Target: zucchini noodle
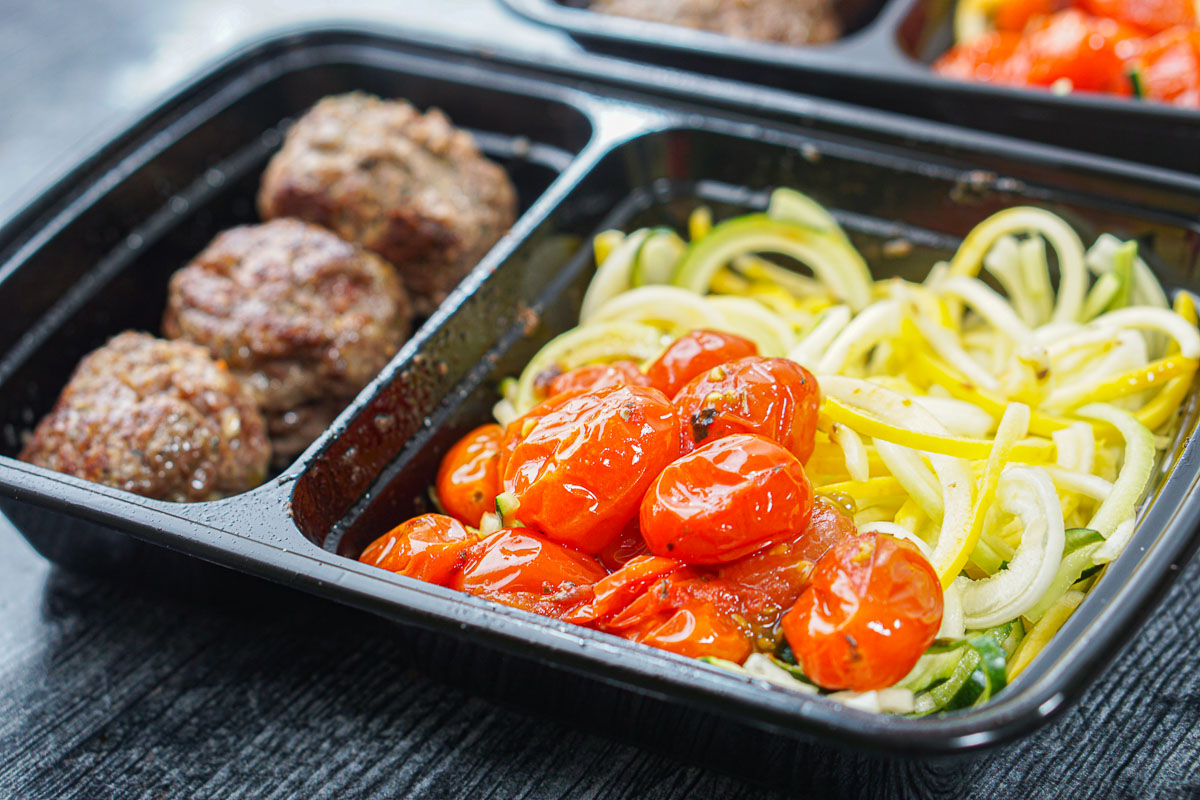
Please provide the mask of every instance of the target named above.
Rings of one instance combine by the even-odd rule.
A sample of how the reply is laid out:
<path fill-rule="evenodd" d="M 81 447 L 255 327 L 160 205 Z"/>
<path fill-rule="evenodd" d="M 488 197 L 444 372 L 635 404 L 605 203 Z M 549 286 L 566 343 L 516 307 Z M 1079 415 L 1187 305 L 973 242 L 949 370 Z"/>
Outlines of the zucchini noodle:
<path fill-rule="evenodd" d="M 593 244 L 600 264 L 584 298 L 580 325 L 545 344 L 515 381 L 506 383 L 495 413 L 502 423 L 531 409 L 544 395 L 547 378 L 586 364 L 631 360 L 645 367 L 676 337 L 700 327 L 734 333 L 753 341 L 762 356 L 790 358 L 816 374 L 821 393 L 816 449 L 805 467 L 817 492 L 849 499 L 859 529 L 906 540 L 927 556 L 945 592 L 942 626 L 934 645 L 906 678 L 887 691 L 830 695 L 854 707 L 922 714 L 976 705 L 1022 673 L 1082 600 L 1100 565 L 1119 557 L 1136 532 L 1139 507 L 1200 364 L 1200 340 L 1193 298 L 1182 293 L 1173 306 L 1135 244 L 1104 233 L 1088 248 L 1069 223 L 1044 208 L 1016 207 L 995 213 L 970 230 L 948 264 L 931 259 L 925 281 L 873 280 L 866 260 L 832 214 L 810 198 L 783 188 L 774 192 L 766 212 L 715 222 L 708 208 L 697 209 L 682 233 L 664 229 L 601 233 Z M 757 653 L 742 665 L 705 659 L 752 678 L 810 693 L 816 691 L 794 665 Z M 957 25 L 970 29 L 994 4 L 993 0 L 960 1 Z M 811 278 L 769 258 L 783 254 L 811 270 Z"/>
<path fill-rule="evenodd" d="M 976 276 L 987 253 L 1002 236 L 1020 234 L 1041 235 L 1053 246 L 1057 254 L 1060 277 L 1059 287 L 1052 317 L 1052 321 L 1075 321 L 1082 310 L 1087 289 L 1088 276 L 1083 246 L 1077 233 L 1061 218 L 1045 210 L 1031 207 L 1016 207 L 996 213 L 975 227 L 966 237 L 950 264 L 950 274 L 955 275 Z"/>

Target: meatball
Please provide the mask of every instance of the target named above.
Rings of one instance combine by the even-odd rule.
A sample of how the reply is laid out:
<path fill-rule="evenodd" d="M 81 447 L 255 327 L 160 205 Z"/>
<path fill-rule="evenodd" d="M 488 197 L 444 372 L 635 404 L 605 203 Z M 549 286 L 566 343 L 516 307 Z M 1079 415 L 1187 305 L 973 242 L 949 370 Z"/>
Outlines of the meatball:
<path fill-rule="evenodd" d="M 152 498 L 180 502 L 211 500 L 248 490 L 264 480 L 271 455 L 264 422 L 249 391 L 204 349 L 185 342 L 164 341 L 143 333 L 125 331 L 81 361 L 51 412 L 41 421 L 19 456 L 24 461 Z"/>
<path fill-rule="evenodd" d="M 192 262 L 172 275 L 162 329 L 167 338 L 188 340 L 207 349 L 212 356 L 223 361 L 248 386 L 266 418 L 277 467 L 287 464 L 324 430 L 355 395 L 386 365 L 408 336 L 412 312 L 402 283 L 391 266 L 376 256 L 322 228 L 294 219 L 278 219 L 260 225 L 242 226 L 221 233 Z"/>
<path fill-rule="evenodd" d="M 516 216 L 516 192 L 503 169 L 482 156 L 470 134 L 453 127 L 445 115 L 436 109 L 422 114 L 405 101 L 386 101 L 360 92 L 324 98 L 291 127 L 282 149 L 272 159 L 264 175 L 257 201 L 262 218 L 293 216 L 322 225 L 382 256 L 398 269 L 419 313 L 429 314 L 511 226 Z"/>
<path fill-rule="evenodd" d="M 737 38 L 761 40 L 796 45 L 828 42 L 842 36 L 842 23 L 836 11 L 836 0 L 593 0 L 589 7 L 593 11 L 629 17 L 647 21 L 661 22 L 718 33 Z"/>

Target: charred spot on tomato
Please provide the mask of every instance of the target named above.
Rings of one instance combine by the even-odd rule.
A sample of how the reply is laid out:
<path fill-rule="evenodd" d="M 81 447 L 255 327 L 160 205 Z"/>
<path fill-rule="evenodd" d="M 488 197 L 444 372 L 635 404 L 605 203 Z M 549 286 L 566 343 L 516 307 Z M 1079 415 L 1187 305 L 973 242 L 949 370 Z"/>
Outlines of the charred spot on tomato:
<path fill-rule="evenodd" d="M 862 657 L 859 650 L 858 643 L 854 636 L 848 633 L 842 634 L 850 649 L 849 654 L 849 659 L 852 661 L 859 661 Z"/>
<path fill-rule="evenodd" d="M 622 420 L 628 422 L 641 422 L 645 418 L 639 405 L 634 402 L 630 402 L 621 406 L 618 413 Z"/>
<path fill-rule="evenodd" d="M 668 542 L 667 545 L 667 550 L 670 551 L 674 551 L 676 545 L 672 542 Z"/>
<path fill-rule="evenodd" d="M 716 418 L 718 412 L 716 408 L 712 407 L 706 407 L 695 413 L 691 417 L 691 423 L 693 438 L 697 444 L 707 438 L 709 430 Z"/>
<path fill-rule="evenodd" d="M 573 581 L 568 580 L 558 584 L 547 582 L 543 584 L 542 592 L 550 601 L 560 602 L 575 599 L 580 593 L 580 586 Z"/>

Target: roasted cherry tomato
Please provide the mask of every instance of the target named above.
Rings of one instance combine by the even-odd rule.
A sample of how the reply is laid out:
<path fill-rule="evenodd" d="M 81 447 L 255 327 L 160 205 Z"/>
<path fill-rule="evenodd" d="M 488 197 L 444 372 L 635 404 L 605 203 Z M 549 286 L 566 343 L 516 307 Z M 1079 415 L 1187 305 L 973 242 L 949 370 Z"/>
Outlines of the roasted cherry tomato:
<path fill-rule="evenodd" d="M 1114 21 L 1094 18 L 1075 10 L 1068 10 L 1034 22 L 1026 29 L 1023 42 L 1010 60 L 1012 76 L 1010 82 L 1017 82 L 1023 67 L 1027 64 L 1023 77 L 1023 83 L 1048 87 L 1062 80 L 1069 80 L 1073 89 L 1129 95 L 1132 89 L 1124 59 L 1136 53 L 1138 33 Z"/>
<path fill-rule="evenodd" d="M 630 361 L 618 361 L 607 364 L 596 364 L 584 366 L 558 376 L 550 383 L 547 397 L 567 392 L 594 390 L 610 386 L 625 385 L 648 386 L 653 385 L 650 378 L 639 369 L 638 365 Z"/>
<path fill-rule="evenodd" d="M 1194 27 L 1197 23 L 1196 10 L 1193 0 L 1076 0 L 1076 5 L 1084 11 L 1097 17 L 1110 18 L 1150 33 L 1157 33 L 1176 26 Z"/>
<path fill-rule="evenodd" d="M 935 571 L 914 545 L 882 534 L 854 536 L 837 544 L 816 563 L 809 585 L 782 621 L 783 632 L 805 674 L 822 688 L 863 691 L 885 688 L 904 678 L 933 640 L 940 626 L 943 612 L 943 593 Z"/>
<path fill-rule="evenodd" d="M 633 518 L 649 484 L 679 453 L 679 424 L 669 400 L 655 388 L 636 386 L 614 386 L 576 395 L 558 395 L 535 409 L 536 420 L 512 450 L 504 467 L 503 488 L 519 499 L 518 520 L 555 540 L 592 554 L 604 550 Z M 511 425 L 525 424 L 519 419 Z"/>
<path fill-rule="evenodd" d="M 609 620 L 597 622 L 596 627 L 634 641 L 690 657 L 711 656 L 741 663 L 753 650 L 748 631 L 735 621 L 740 609 L 740 598 L 734 589 L 721 580 L 697 575 L 689 569 L 682 569 L 654 581 L 631 603 Z"/>
<path fill-rule="evenodd" d="M 443 508 L 452 516 L 473 527 L 478 527 L 484 513 L 494 510 L 495 497 L 499 492 L 499 466 L 502 431 L 499 425 L 489 424 L 475 429 L 457 442 L 447 453 L 440 465 L 436 483 L 436 491 Z"/>
<path fill-rule="evenodd" d="M 1020 33 L 1009 30 L 993 31 L 957 45 L 940 58 L 933 67 L 941 74 L 951 77 L 1016 85 L 1050 86 L 1066 80 L 1071 89 L 1130 95 L 1133 85 L 1129 77 L 1129 61 L 1139 53 L 1143 42 L 1139 31 L 1115 20 L 1092 17 L 1073 8 L 1046 16 L 1034 16 Z"/>
<path fill-rule="evenodd" d="M 673 558 L 692 564 L 717 564 L 731 562 L 770 545 L 790 540 L 809 525 L 813 504 L 813 490 L 801 464 L 794 455 L 777 444 L 757 435 L 738 434 L 721 438 L 690 453 L 666 467 L 647 491 L 640 510 L 640 527 L 646 543 L 655 555 Z"/>
<path fill-rule="evenodd" d="M 1147 97 L 1158 100 L 1188 107 L 1200 107 L 1200 29 L 1189 29 L 1178 28 L 1158 35 L 1148 40 L 1140 59 L 1142 83 Z"/>
<path fill-rule="evenodd" d="M 454 575 L 466 562 L 468 550 L 478 542 L 478 538 L 456 519 L 441 514 L 426 514 L 406 521 L 368 546 L 359 558 L 361 562 L 431 583 L 446 585 Z"/>
<path fill-rule="evenodd" d="M 606 576 L 605 570 L 592 558 L 578 551 L 553 542 L 529 529 L 502 529 L 486 537 L 471 548 L 462 568 L 455 573 L 448 586 L 507 605 L 547 616 L 558 617 L 591 598 L 591 586 Z"/>
<path fill-rule="evenodd" d="M 651 383 L 672 399 L 681 388 L 697 376 L 717 366 L 745 357 L 758 355 L 757 346 L 752 342 L 737 335 L 707 330 L 695 330 L 677 339 L 649 368 L 646 373 Z"/>
<path fill-rule="evenodd" d="M 596 555 L 601 564 L 611 571 L 618 570 L 631 560 L 639 556 L 649 555 L 650 551 L 641 534 L 637 516 L 635 516 L 622 530 L 618 537 Z"/>
<path fill-rule="evenodd" d="M 681 422 L 681 439 L 683 452 L 689 452 L 696 447 L 723 436 L 738 433 L 758 434 L 774 441 L 791 451 L 803 462 L 810 457 L 814 447 L 819 395 L 817 381 L 805 368 L 788 359 L 748 357 L 715 367 L 692 380 L 678 393 L 673 402 Z"/>
<path fill-rule="evenodd" d="M 619 569 L 602 579 L 593 586 L 593 597 L 586 603 L 567 614 L 563 619 L 578 624 L 586 624 L 609 618 L 621 611 L 640 595 L 651 582 L 688 568 L 683 563 L 676 560 L 647 555 L 643 555 L 632 559 Z"/>
<path fill-rule="evenodd" d="M 757 608 L 753 602 L 748 602 L 754 612 L 766 616 L 774 612 L 775 617 L 792 606 L 808 583 L 815 564 L 828 550 L 842 540 L 856 535 L 857 530 L 852 520 L 836 505 L 824 497 L 817 496 L 813 503 L 811 521 L 800 533 L 789 540 L 768 546 L 750 555 L 721 566 L 717 574 L 735 585 L 753 588 L 773 608 Z"/>

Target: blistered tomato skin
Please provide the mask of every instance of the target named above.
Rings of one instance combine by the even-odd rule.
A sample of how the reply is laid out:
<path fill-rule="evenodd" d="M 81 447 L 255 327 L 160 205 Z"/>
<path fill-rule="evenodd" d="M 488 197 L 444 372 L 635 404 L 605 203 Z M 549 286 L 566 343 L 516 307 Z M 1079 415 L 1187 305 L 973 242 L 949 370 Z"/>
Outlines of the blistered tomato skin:
<path fill-rule="evenodd" d="M 535 428 L 537 423 L 546 415 L 556 411 L 571 398 L 583 393 L 582 391 L 561 393 L 543 401 L 533 408 L 504 427 L 500 445 L 500 456 L 498 468 L 502 486 L 508 463 L 512 454 L 525 436 Z"/>
<path fill-rule="evenodd" d="M 839 543 L 817 562 L 809 585 L 782 621 L 783 632 L 805 674 L 823 689 L 865 691 L 889 687 L 907 675 L 937 634 L 943 614 L 943 595 L 937 574 L 914 545 L 880 534 L 855 536 Z"/>
<path fill-rule="evenodd" d="M 823 555 L 839 542 L 857 534 L 857 528 L 841 509 L 824 497 L 817 496 L 814 501 L 810 524 L 791 539 L 771 545 L 742 558 L 724 565 L 717 571 L 720 577 L 734 584 L 756 590 L 755 595 L 746 595 L 754 612 L 768 613 L 773 609 L 757 608 L 757 599 L 771 604 L 776 615 L 791 608 L 809 582 L 814 566 Z"/>
<path fill-rule="evenodd" d="M 562 619 L 578 624 L 587 624 L 608 619 L 624 609 L 654 581 L 686 569 L 686 565 L 676 560 L 649 555 L 642 555 L 632 559 L 620 568 L 599 581 L 593 588 L 593 596 L 590 601 L 569 613 Z"/>
<path fill-rule="evenodd" d="M 713 441 L 670 464 L 651 485 L 642 502 L 639 519 L 643 538 L 654 555 L 678 559 L 690 564 L 721 564 L 737 560 L 765 547 L 792 539 L 809 525 L 813 504 L 813 489 L 798 458 L 779 445 L 760 436 L 736 434 Z"/>
<path fill-rule="evenodd" d="M 615 386 L 575 395 L 559 395 L 531 412 L 537 415 L 528 424 L 520 419 L 510 424 L 524 430 L 508 457 L 503 474 L 503 489 L 514 494 L 519 502 L 518 520 L 559 542 L 595 555 L 610 545 L 638 512 L 638 505 L 652 480 L 679 454 L 679 422 L 669 401 L 658 389 L 638 386 Z"/>
<path fill-rule="evenodd" d="M 648 369 L 646 375 L 653 385 L 672 398 L 693 378 L 715 367 L 745 357 L 758 355 L 757 347 L 753 342 L 733 334 L 707 330 L 695 330 L 677 339 Z"/>
<path fill-rule="evenodd" d="M 814 449 L 819 397 L 818 381 L 805 368 L 788 359 L 747 357 L 714 368 L 690 381 L 672 400 L 681 421 L 681 440 L 684 453 L 721 437 L 739 433 L 758 434 L 778 443 L 792 452 L 802 462 L 807 461 Z"/>
<path fill-rule="evenodd" d="M 477 543 L 478 538 L 456 519 L 441 514 L 426 514 L 406 521 L 368 546 L 358 560 L 362 562 L 406 576 L 441 585 L 447 585 L 454 575 L 466 562 L 468 550 Z"/>
<path fill-rule="evenodd" d="M 655 580 L 646 589 L 616 615 L 596 623 L 595 627 L 633 641 L 689 657 L 711 656 L 741 663 L 753 652 L 749 632 L 735 621 L 741 610 L 741 598 L 733 588 L 721 580 L 699 575 L 689 568 L 679 568 Z"/>
<path fill-rule="evenodd" d="M 591 597 L 591 586 L 606 577 L 607 573 L 594 559 L 574 549 L 562 546 L 527 528 L 502 529 L 482 539 L 470 549 L 464 564 L 454 575 L 449 584 L 450 588 L 543 615 L 559 617 Z"/>
<path fill-rule="evenodd" d="M 598 390 L 610 386 L 628 385 L 647 386 L 653 385 L 649 377 L 640 370 L 637 364 L 630 361 L 618 361 L 608 364 L 597 364 L 584 366 L 558 376 L 549 385 L 547 397 L 567 392 Z"/>
<path fill-rule="evenodd" d="M 473 527 L 478 527 L 484 513 L 494 510 L 495 497 L 499 494 L 499 467 L 502 430 L 499 425 L 489 424 L 475 429 L 458 441 L 447 453 L 441 463 L 436 482 L 436 491 L 443 508 L 452 516 Z"/>

